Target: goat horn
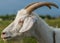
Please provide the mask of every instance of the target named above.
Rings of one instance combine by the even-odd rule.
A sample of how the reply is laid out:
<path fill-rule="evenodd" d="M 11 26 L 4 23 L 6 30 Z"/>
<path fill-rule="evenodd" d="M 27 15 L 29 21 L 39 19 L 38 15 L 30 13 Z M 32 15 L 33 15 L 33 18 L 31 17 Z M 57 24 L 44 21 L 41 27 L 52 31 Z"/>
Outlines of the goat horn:
<path fill-rule="evenodd" d="M 33 2 L 35 3 L 31 3 L 27 6 L 24 8 L 26 9 L 32 5 L 37 3 L 39 2 Z"/>
<path fill-rule="evenodd" d="M 32 4 L 34 5 L 30 4 L 32 5 L 25 9 L 29 12 L 27 13 L 30 13 L 36 9 L 43 6 L 47 6 L 50 10 L 52 5 L 53 6 L 57 8 L 59 8 L 55 3 L 45 2 L 40 2 L 36 3 Z"/>

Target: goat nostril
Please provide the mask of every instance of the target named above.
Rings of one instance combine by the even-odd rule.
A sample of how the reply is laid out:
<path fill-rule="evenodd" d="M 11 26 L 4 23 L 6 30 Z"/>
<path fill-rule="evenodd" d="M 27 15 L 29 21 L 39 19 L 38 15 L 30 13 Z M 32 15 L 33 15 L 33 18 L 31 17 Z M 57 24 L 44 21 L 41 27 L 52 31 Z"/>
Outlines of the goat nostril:
<path fill-rule="evenodd" d="M 2 35 L 3 33 L 3 35 L 7 33 L 3 32 Z"/>

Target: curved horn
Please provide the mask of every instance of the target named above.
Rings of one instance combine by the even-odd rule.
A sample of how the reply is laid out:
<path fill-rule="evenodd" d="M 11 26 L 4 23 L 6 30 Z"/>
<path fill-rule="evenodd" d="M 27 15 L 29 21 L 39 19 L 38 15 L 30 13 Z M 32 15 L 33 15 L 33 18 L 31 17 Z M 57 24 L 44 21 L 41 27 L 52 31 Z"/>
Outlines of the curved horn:
<path fill-rule="evenodd" d="M 35 3 L 31 3 L 24 8 L 26 9 L 32 5 L 37 3 L 39 2 L 33 2 Z"/>
<path fill-rule="evenodd" d="M 35 3 L 27 8 L 25 9 L 29 12 L 27 13 L 30 13 L 36 9 L 43 6 L 47 6 L 50 10 L 52 5 L 53 6 L 57 8 L 59 8 L 55 3 L 45 2 L 37 2 L 39 3 Z"/>

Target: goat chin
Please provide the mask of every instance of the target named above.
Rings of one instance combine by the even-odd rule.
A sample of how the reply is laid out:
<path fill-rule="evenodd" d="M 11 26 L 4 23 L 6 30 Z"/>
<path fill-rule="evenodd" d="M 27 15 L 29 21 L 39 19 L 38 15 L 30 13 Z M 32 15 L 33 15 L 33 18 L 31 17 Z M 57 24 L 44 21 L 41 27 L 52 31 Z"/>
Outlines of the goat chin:
<path fill-rule="evenodd" d="M 13 39 L 9 40 L 4 40 L 4 43 L 21 43 L 22 41 L 18 39 Z"/>

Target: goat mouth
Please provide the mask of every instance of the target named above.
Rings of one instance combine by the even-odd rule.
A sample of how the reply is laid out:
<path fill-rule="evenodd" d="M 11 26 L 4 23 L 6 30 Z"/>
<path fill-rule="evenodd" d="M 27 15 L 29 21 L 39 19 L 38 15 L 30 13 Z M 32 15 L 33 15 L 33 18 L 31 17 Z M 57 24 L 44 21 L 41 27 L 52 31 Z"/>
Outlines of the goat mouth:
<path fill-rule="evenodd" d="M 10 39 L 12 37 L 10 36 L 9 37 L 5 37 L 2 39 Z"/>

